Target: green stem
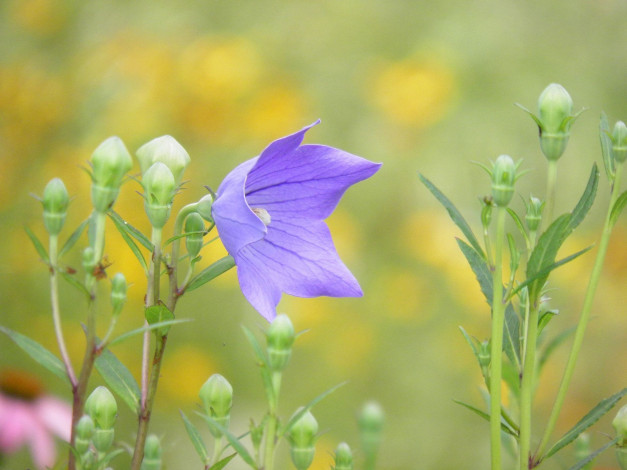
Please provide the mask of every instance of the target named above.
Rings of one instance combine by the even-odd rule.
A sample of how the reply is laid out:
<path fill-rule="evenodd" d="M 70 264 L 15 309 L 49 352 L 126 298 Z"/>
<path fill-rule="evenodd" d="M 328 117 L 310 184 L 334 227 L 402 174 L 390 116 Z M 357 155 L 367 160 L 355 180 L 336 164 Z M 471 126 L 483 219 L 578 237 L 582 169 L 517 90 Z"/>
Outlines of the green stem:
<path fill-rule="evenodd" d="M 623 165 L 617 162 L 615 176 L 611 188 L 611 197 L 597 254 L 588 285 L 580 317 L 575 334 L 569 357 L 548 423 L 537 452 L 537 463 L 542 459 L 542 454 L 554 429 L 565 399 L 566 394 L 572 378 L 585 333 L 590 317 L 592 306 L 608 247 L 611 233 L 613 227 L 610 220 L 612 210 L 619 195 L 621 177 Z"/>
<path fill-rule="evenodd" d="M 504 243 L 506 208 L 497 206 L 497 225 L 493 271 L 492 327 L 490 382 L 490 409 L 491 465 L 492 470 L 499 470 L 501 466 L 501 397 L 502 363 L 503 334 L 504 318 L 503 290 L 502 275 L 502 255 Z"/>
<path fill-rule="evenodd" d="M 264 457 L 264 463 L 263 470 L 273 470 L 274 460 L 274 454 L 276 443 L 276 436 L 278 424 L 278 418 L 277 414 L 278 406 L 278 400 L 282 376 L 280 371 L 272 371 L 272 379 L 273 395 L 269 401 L 269 410 L 268 423 L 266 429 L 266 435 Z"/>
<path fill-rule="evenodd" d="M 218 437 L 220 438 L 215 438 L 214 441 L 214 451 L 211 460 L 211 464 L 206 468 L 209 468 L 215 464 L 220 458 L 222 451 L 223 440 L 223 436 Z"/>
<path fill-rule="evenodd" d="M 544 212 L 544 216 L 542 219 L 542 226 L 544 227 L 548 226 L 552 222 L 556 196 L 557 176 L 557 160 L 550 160 L 548 164 L 547 181 L 546 204 Z"/>
<path fill-rule="evenodd" d="M 519 466 L 520 470 L 527 470 L 529 467 L 531 432 L 531 416 L 534 386 L 536 371 L 536 356 L 538 332 L 538 320 L 539 316 L 538 301 L 535 299 L 529 310 L 528 320 L 526 324 L 524 363 L 520 395 L 520 407 Z"/>
<path fill-rule="evenodd" d="M 180 294 L 178 288 L 178 269 L 180 245 L 181 239 L 177 238 L 172 242 L 171 259 L 171 264 L 169 267 L 169 290 L 168 307 L 173 313 L 177 299 Z M 185 206 L 179 211 L 175 220 L 173 237 L 176 237 L 183 233 L 183 225 L 185 220 L 188 215 L 196 211 L 197 203 L 193 203 Z"/>

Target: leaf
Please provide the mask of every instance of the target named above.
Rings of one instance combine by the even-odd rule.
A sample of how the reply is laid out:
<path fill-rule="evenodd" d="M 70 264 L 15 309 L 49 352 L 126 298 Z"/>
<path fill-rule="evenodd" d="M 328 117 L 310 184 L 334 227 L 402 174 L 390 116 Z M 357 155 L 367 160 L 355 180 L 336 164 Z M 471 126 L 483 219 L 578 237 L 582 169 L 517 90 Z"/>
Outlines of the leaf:
<path fill-rule="evenodd" d="M 518 315 L 514 309 L 511 303 L 508 303 L 505 309 L 504 317 L 503 338 L 503 349 L 510 360 L 519 370 L 520 368 L 520 320 Z"/>
<path fill-rule="evenodd" d="M 621 213 L 627 203 L 627 190 L 618 197 L 613 206 L 611 212 L 609 221 L 610 227 L 613 227 Z"/>
<path fill-rule="evenodd" d="M 599 177 L 599 172 L 596 163 L 594 163 L 584 192 L 575 207 L 571 213 L 571 217 L 568 226 L 569 233 L 573 231 L 583 220 L 594 202 L 597 190 Z"/>
<path fill-rule="evenodd" d="M 466 408 L 475 413 L 489 422 L 490 418 L 489 414 L 488 414 L 477 408 L 473 406 L 458 400 L 452 400 L 456 403 Z M 501 420 L 501 430 L 506 433 L 517 438 L 519 434 L 505 422 Z"/>
<path fill-rule="evenodd" d="M 627 394 L 627 388 L 624 389 L 608 398 L 604 399 L 582 418 L 575 426 L 565 433 L 559 441 L 554 444 L 540 460 L 543 460 L 553 455 L 576 439 L 579 435 L 591 426 L 616 405 L 621 398 Z"/>
<path fill-rule="evenodd" d="M 446 209 L 452 220 L 460 229 L 468 241 L 482 258 L 486 257 L 480 245 L 469 226 L 461 214 L 446 196 L 426 178 L 419 173 L 419 177 L 422 182 Z"/>
<path fill-rule="evenodd" d="M 190 281 L 183 289 L 187 292 L 196 289 L 232 268 L 235 264 L 234 258 L 228 255 L 223 258 L 213 263 L 193 278 Z"/>
<path fill-rule="evenodd" d="M 600 118 L 599 131 L 602 154 L 606 173 L 607 176 L 610 181 L 614 181 L 615 172 L 614 161 L 612 155 L 612 144 L 610 136 L 610 130 L 608 120 L 606 114 L 602 113 Z"/>
<path fill-rule="evenodd" d="M 237 454 L 238 453 L 234 453 L 222 459 L 209 468 L 209 470 L 220 470 L 224 468 Z"/>
<path fill-rule="evenodd" d="M 127 222 L 118 214 L 114 211 L 109 211 L 108 213 L 109 217 L 113 220 L 116 226 L 120 230 L 130 235 L 143 245 L 148 251 L 152 252 L 154 248 L 152 242 L 139 230 Z"/>
<path fill-rule="evenodd" d="M 493 294 L 492 283 L 492 275 L 485 259 L 471 246 L 462 240 L 458 238 L 456 240 L 461 250 L 474 273 L 482 291 L 489 305 L 491 306 Z"/>
<path fill-rule="evenodd" d="M 508 213 L 514 221 L 519 231 L 524 238 L 526 243 L 528 244 L 529 242 L 529 237 L 525 229 L 525 227 L 522 220 L 516 212 L 512 209 L 508 207 L 507 209 L 506 209 Z"/>
<path fill-rule="evenodd" d="M 97 358 L 94 365 L 107 384 L 131 409 L 135 414 L 139 413 L 140 395 L 140 389 L 134 377 L 122 362 L 121 363 L 111 351 L 107 349 L 102 352 Z"/>
<path fill-rule="evenodd" d="M 64 278 L 64 280 L 81 292 L 88 300 L 92 297 L 86 286 L 72 275 L 62 270 L 58 270 L 59 274 Z"/>
<path fill-rule="evenodd" d="M 573 466 L 568 470 L 580 470 L 595 459 L 599 455 L 606 450 L 614 445 L 619 441 L 619 436 L 610 441 L 600 448 L 593 452 L 585 458 L 577 463 L 577 464 Z"/>
<path fill-rule="evenodd" d="M 169 322 L 174 319 L 174 315 L 161 301 L 156 305 L 150 306 L 145 309 L 145 318 L 149 325 L 153 325 L 159 323 Z M 156 329 L 155 333 L 160 336 L 166 336 L 170 328 L 169 324 L 164 325 Z"/>
<path fill-rule="evenodd" d="M 119 343 L 133 336 L 144 333 L 144 332 L 171 325 L 192 321 L 192 319 L 175 319 L 166 321 L 159 322 L 138 328 L 124 333 L 107 343 L 108 348 L 109 347 Z"/>
<path fill-rule="evenodd" d="M 200 434 L 196 427 L 191 423 L 183 411 L 179 410 L 182 418 L 188 435 L 196 451 L 200 458 L 203 465 L 206 465 L 210 460 L 209 454 Z"/>
<path fill-rule="evenodd" d="M 247 464 L 253 468 L 256 468 L 254 461 L 250 454 L 247 450 L 242 444 L 236 436 L 229 432 L 226 428 L 209 416 L 197 412 L 197 414 L 207 421 L 212 427 L 214 427 L 224 435 L 229 443 L 237 453 Z"/>
<path fill-rule="evenodd" d="M 84 231 L 84 230 L 89 222 L 89 218 L 84 220 L 71 235 L 64 244 L 58 255 L 60 258 L 72 248 L 78 240 Z"/>
<path fill-rule="evenodd" d="M 270 401 L 274 401 L 274 388 L 271 377 L 268 359 L 263 349 L 252 332 L 243 325 L 242 328 L 253 349 L 253 352 L 261 369 L 262 378 L 267 396 Z"/>
<path fill-rule="evenodd" d="M 32 231 L 26 226 L 24 228 L 40 257 L 44 261 L 49 264 L 49 258 L 47 253 L 43 245 Z"/>
<path fill-rule="evenodd" d="M 68 379 L 65 367 L 61 360 L 47 349 L 34 340 L 28 337 L 3 326 L 0 326 L 0 330 L 11 338 L 15 343 L 17 345 L 33 359 L 58 377 L 67 382 Z"/>
<path fill-rule="evenodd" d="M 480 364 L 479 351 L 477 348 L 477 345 L 480 345 L 479 340 L 473 337 L 470 337 L 463 327 L 459 326 L 459 328 L 467 342 L 470 346 L 473 352 L 473 353 L 479 362 Z"/>
<path fill-rule="evenodd" d="M 144 273 L 148 271 L 147 265 L 143 255 L 137 245 L 133 240 L 127 231 L 128 227 L 124 221 L 116 214 L 117 218 L 113 216 L 110 210 L 109 214 L 120 234 L 142 266 Z M 150 249 L 152 252 L 152 245 L 150 245 Z"/>
<path fill-rule="evenodd" d="M 314 406 L 325 398 L 332 393 L 347 383 L 348 382 L 343 382 L 328 390 L 319 395 L 308 403 L 292 416 L 286 424 L 284 428 L 278 433 L 279 438 L 289 431 L 294 424 L 306 413 L 311 410 Z"/>

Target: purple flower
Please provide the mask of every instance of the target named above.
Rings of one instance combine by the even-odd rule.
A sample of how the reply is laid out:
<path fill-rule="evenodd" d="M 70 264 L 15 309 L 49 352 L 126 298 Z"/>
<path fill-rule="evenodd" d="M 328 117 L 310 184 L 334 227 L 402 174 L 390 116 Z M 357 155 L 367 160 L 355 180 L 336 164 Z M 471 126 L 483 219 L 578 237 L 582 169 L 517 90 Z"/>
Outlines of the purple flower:
<path fill-rule="evenodd" d="M 303 297 L 329 296 L 338 297 L 355 297 L 363 295 L 358 282 L 340 259 L 336 251 L 328 228 L 324 221 L 332 212 L 348 187 L 373 175 L 381 165 L 332 147 L 320 145 L 301 145 L 305 133 L 319 121 L 293 134 L 274 141 L 259 156 L 241 164 L 228 174 L 218 189 L 217 198 L 212 207 L 212 214 L 223 244 L 236 263 L 240 286 L 244 295 L 257 311 L 269 321 L 276 317 L 275 309 L 283 293 Z"/>

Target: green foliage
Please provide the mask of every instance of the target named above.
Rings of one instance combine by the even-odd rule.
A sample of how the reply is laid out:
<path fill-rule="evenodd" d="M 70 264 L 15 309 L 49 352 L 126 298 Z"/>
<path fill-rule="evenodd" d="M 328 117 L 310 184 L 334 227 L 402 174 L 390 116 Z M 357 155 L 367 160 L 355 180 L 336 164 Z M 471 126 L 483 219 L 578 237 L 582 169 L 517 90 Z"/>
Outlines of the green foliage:
<path fill-rule="evenodd" d="M 135 413 L 139 413 L 140 397 L 140 390 L 138 385 L 132 374 L 122 362 L 109 350 L 104 350 L 95 361 L 95 366 L 98 371 L 107 384 L 129 407 Z"/>
<path fill-rule="evenodd" d="M 203 270 L 189 281 L 189 283 L 185 287 L 185 291 L 188 292 L 194 290 L 224 273 L 235 266 L 235 261 L 229 254 L 209 266 Z"/>
<path fill-rule="evenodd" d="M 165 325 L 155 329 L 155 333 L 159 336 L 164 336 L 168 334 L 171 323 L 165 323 L 174 320 L 174 314 L 162 303 L 145 308 L 145 318 L 149 325 L 154 325 L 158 323 Z"/>
<path fill-rule="evenodd" d="M 193 445 L 196 452 L 199 456 L 203 465 L 207 465 L 210 460 L 209 454 L 207 449 L 198 430 L 189 420 L 183 411 L 179 410 L 179 412 L 183 420 L 185 427 L 187 433 Z"/>

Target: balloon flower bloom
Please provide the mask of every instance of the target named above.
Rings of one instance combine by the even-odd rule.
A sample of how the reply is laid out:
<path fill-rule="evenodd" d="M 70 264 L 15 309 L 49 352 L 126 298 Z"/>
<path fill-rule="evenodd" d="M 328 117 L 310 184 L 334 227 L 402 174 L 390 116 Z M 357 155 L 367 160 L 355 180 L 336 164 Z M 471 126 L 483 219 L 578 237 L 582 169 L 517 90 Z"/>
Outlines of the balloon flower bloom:
<path fill-rule="evenodd" d="M 260 155 L 241 164 L 229 173 L 219 187 L 212 208 L 212 215 L 224 246 L 236 262 L 239 283 L 244 296 L 260 314 L 270 321 L 276 316 L 276 307 L 283 293 L 303 297 L 331 296 L 336 297 L 356 297 L 364 295 L 356 279 L 340 259 L 335 249 L 328 227 L 324 221 L 333 211 L 347 188 L 373 175 L 381 165 L 332 147 L 321 145 L 301 145 L 305 134 L 317 122 L 295 133 L 272 142 Z"/>
<path fill-rule="evenodd" d="M 19 450 L 23 445 L 28 445 L 36 468 L 41 469 L 52 467 L 55 463 L 56 455 L 54 435 L 66 441 L 70 440 L 72 412 L 70 405 L 44 393 L 40 384 L 33 378 L 22 372 L 14 371 L 4 371 L 0 377 L 0 454 L 11 454 Z"/>

